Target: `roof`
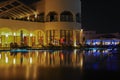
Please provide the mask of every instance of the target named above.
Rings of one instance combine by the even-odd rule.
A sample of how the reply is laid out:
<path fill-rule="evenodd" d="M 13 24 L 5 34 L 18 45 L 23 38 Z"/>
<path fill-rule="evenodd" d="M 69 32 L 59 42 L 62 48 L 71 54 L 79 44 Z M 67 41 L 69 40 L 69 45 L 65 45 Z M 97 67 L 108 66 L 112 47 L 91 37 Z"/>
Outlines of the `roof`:
<path fill-rule="evenodd" d="M 103 38 L 108 38 L 106 39 L 115 38 L 120 39 L 120 36 L 117 36 L 113 34 L 103 34 L 105 35 L 101 35 L 95 38 L 100 38 L 98 39 Z"/>
<path fill-rule="evenodd" d="M 39 0 L 18 0 L 26 4 L 28 4 L 28 5 L 38 1 L 41 1 Z"/>
<path fill-rule="evenodd" d="M 0 18 L 20 18 L 28 16 L 32 14 L 35 14 L 35 10 L 26 5 L 20 1 L 18 0 L 3 0 L 5 1 L 0 1 Z"/>

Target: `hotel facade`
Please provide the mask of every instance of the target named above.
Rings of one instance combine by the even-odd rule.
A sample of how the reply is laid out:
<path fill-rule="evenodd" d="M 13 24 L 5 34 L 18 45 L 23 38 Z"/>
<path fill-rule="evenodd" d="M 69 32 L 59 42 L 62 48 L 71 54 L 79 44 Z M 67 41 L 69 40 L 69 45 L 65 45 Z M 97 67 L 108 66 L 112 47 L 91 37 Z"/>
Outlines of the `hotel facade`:
<path fill-rule="evenodd" d="M 21 43 L 25 44 L 25 45 L 38 47 L 42 45 L 46 46 L 51 44 L 56 46 L 69 45 L 78 46 L 76 45 L 82 44 L 83 41 L 82 36 L 83 31 L 81 28 L 81 1 L 79 0 L 40 0 L 30 5 L 24 3 L 18 0 L 5 0 L 7 1 L 0 2 L 0 47 L 10 47 L 11 42 L 12 43 L 16 43 L 19 45 L 21 45 Z"/>

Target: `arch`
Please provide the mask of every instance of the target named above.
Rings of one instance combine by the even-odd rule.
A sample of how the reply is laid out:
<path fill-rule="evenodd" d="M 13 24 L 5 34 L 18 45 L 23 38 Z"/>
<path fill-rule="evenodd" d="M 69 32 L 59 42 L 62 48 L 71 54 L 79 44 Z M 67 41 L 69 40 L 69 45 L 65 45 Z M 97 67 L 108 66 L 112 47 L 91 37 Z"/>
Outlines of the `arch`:
<path fill-rule="evenodd" d="M 45 45 L 45 34 L 44 31 L 41 30 L 35 30 L 35 31 L 33 31 L 33 34 L 34 34 L 33 37 L 34 39 L 36 38 L 36 42 L 32 41 L 33 44 L 37 44 L 38 47 L 40 47 L 41 45 Z M 36 35 L 34 36 L 34 35 Z"/>
<path fill-rule="evenodd" d="M 58 21 L 58 14 L 57 13 L 53 11 L 54 12 L 49 12 L 46 18 L 46 21 L 49 22 L 54 22 Z"/>
<path fill-rule="evenodd" d="M 42 32 L 40 33 L 44 35 L 45 34 L 44 31 L 40 30 L 36 30 L 32 32 L 34 33 L 32 34 L 37 35 L 38 32 Z"/>
<path fill-rule="evenodd" d="M 80 23 L 81 21 L 81 17 L 80 13 L 77 13 L 76 16 L 76 22 Z"/>
<path fill-rule="evenodd" d="M 20 36 L 20 32 L 23 31 L 23 33 L 26 37 L 27 36 L 29 35 L 29 31 L 26 29 L 22 28 L 16 31 L 16 33 L 17 36 Z"/>
<path fill-rule="evenodd" d="M 45 14 L 44 12 L 40 13 L 39 12 L 37 19 L 38 22 L 44 22 L 44 18 Z"/>
<path fill-rule="evenodd" d="M 8 28 L 1 28 L 0 31 L 0 35 L 7 35 L 5 34 L 9 35 L 12 35 L 12 30 Z"/>
<path fill-rule="evenodd" d="M 29 37 L 30 33 L 27 29 L 21 28 L 19 29 L 15 32 L 13 33 L 15 33 L 14 38 L 14 42 L 21 46 L 22 45 L 29 46 Z"/>
<path fill-rule="evenodd" d="M 12 34 L 13 36 L 13 34 L 11 29 L 7 28 L 0 28 L 0 47 L 9 47 L 9 45 L 13 40 Z"/>
<path fill-rule="evenodd" d="M 71 22 L 73 22 L 73 14 L 69 11 L 63 11 L 60 15 L 60 21 Z"/>

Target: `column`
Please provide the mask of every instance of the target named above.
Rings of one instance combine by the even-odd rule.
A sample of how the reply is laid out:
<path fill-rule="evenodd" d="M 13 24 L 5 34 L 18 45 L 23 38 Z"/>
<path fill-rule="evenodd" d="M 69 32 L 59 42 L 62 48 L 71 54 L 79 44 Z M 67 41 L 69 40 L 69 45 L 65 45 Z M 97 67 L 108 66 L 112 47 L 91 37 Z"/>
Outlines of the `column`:
<path fill-rule="evenodd" d="M 77 31 L 73 30 L 73 44 L 75 48 L 76 46 L 76 32 Z"/>
<path fill-rule="evenodd" d="M 81 29 L 80 32 L 80 44 L 83 44 L 83 29 Z"/>
<path fill-rule="evenodd" d="M 0 47 L 2 47 L 2 35 L 0 35 Z"/>
<path fill-rule="evenodd" d="M 38 43 L 39 39 L 38 41 L 39 37 L 38 39 L 38 32 L 37 35 L 34 35 L 35 43 L 34 44 L 35 46 L 38 45 L 39 41 Z"/>
<path fill-rule="evenodd" d="M 13 35 L 14 39 L 14 44 L 16 41 L 16 33 L 14 31 Z"/>
<path fill-rule="evenodd" d="M 57 35 L 58 47 L 60 44 L 60 30 L 58 30 L 56 34 L 57 34 Z"/>
<path fill-rule="evenodd" d="M 46 30 L 43 35 L 43 39 L 44 37 L 43 41 L 44 39 L 43 44 L 44 45 L 46 46 L 47 44 L 46 40 L 47 42 L 46 38 L 47 40 L 46 36 L 47 38 L 46 32 Z"/>
<path fill-rule="evenodd" d="M 34 34 L 30 33 L 29 38 L 29 46 L 32 46 L 33 41 L 32 40 L 33 35 Z"/>
<path fill-rule="evenodd" d="M 5 47 L 9 46 L 8 45 L 8 34 L 6 34 L 5 37 Z"/>

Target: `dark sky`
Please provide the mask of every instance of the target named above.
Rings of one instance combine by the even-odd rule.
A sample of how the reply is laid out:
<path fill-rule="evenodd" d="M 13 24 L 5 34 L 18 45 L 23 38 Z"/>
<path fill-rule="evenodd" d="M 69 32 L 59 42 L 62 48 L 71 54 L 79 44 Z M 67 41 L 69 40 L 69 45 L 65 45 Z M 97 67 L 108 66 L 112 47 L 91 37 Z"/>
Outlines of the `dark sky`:
<path fill-rule="evenodd" d="M 82 23 L 83 29 L 90 30 L 96 30 L 98 32 L 103 33 L 116 32 L 120 32 L 120 28 L 119 30 L 120 24 L 120 11 L 119 11 L 120 9 L 119 2 L 113 1 L 115 0 L 110 1 L 110 0 L 109 1 L 103 0 L 82 0 Z"/>
<path fill-rule="evenodd" d="M 31 4 L 32 2 L 41 1 L 39 0 L 18 0 L 23 2 L 26 3 Z"/>
<path fill-rule="evenodd" d="M 23 2 L 26 3 L 31 4 L 32 2 L 41 1 L 39 0 L 18 0 Z M 4 1 L 8 1 L 6 0 L 0 0 L 0 2 Z M 9 1 L 10 1 L 11 0 L 9 0 Z"/>
<path fill-rule="evenodd" d="M 82 25 L 83 29 L 88 30 L 97 30 L 95 31 L 103 33 L 116 32 L 120 32 L 119 28 L 120 26 L 120 11 L 119 11 L 120 9 L 119 2 L 116 2 L 116 0 L 108 0 L 110 1 L 106 0 L 81 0 L 82 2 Z M 26 3 L 30 3 L 34 1 L 39 1 L 37 0 L 20 0 Z M 0 0 L 1 1 L 3 0 Z"/>

